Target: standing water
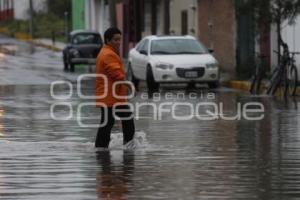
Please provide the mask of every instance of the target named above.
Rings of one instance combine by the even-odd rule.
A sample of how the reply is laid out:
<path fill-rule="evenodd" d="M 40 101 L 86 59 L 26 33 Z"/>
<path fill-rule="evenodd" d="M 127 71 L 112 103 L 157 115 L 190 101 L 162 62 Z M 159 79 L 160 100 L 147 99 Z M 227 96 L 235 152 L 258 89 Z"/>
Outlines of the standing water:
<path fill-rule="evenodd" d="M 135 120 L 137 132 L 133 143 L 123 147 L 120 123 L 116 123 L 113 129 L 111 144 L 108 150 L 94 148 L 94 141 L 97 131 L 96 127 L 80 127 L 77 119 L 78 105 L 84 101 L 75 95 L 64 101 L 71 105 L 73 116 L 67 120 L 56 120 L 50 115 L 51 105 L 58 102 L 49 95 L 50 88 L 47 84 L 33 86 L 0 86 L 0 193 L 1 199 L 190 199 L 300 199 L 300 157 L 299 114 L 297 100 L 286 102 L 280 99 L 268 97 L 253 97 L 233 91 L 223 89 L 215 92 L 215 99 L 209 101 L 217 103 L 224 102 L 224 113 L 232 117 L 236 111 L 235 102 L 244 103 L 254 101 L 262 103 L 265 109 L 265 117 L 258 121 L 218 119 L 207 121 L 194 118 L 184 121 L 173 119 L 169 113 L 163 112 L 160 120 L 151 119 L 152 110 L 145 106 L 140 112 L 146 117 Z M 93 107 L 81 109 L 81 116 L 93 116 L 96 122 L 99 115 L 98 110 Z M 69 116 L 69 107 L 53 109 L 56 117 Z M 193 100 L 179 99 L 181 101 L 194 103 L 207 100 L 200 97 L 200 92 L 198 98 Z M 149 98 L 148 103 L 168 102 L 163 98 L 157 100 Z M 83 90 L 93 92 L 92 84 L 86 84 Z M 139 95 L 131 102 L 146 102 Z M 63 87 L 58 91 L 62 94 L 69 94 Z M 187 112 L 182 108 L 178 108 L 177 113 Z"/>
<path fill-rule="evenodd" d="M 227 199 L 293 200 L 300 199 L 300 116 L 298 99 L 285 100 L 266 96 L 250 96 L 242 92 L 223 88 L 213 91 L 197 89 L 193 91 L 186 91 L 179 89 L 162 88 L 161 93 L 145 98 L 143 89 L 131 102 L 135 104 L 148 102 L 149 106 L 142 106 L 135 122 L 137 132 L 133 142 L 123 147 L 120 122 L 117 121 L 112 131 L 110 149 L 96 149 L 94 145 L 100 114 L 90 100 L 79 98 L 77 91 L 76 79 L 80 73 L 75 74 L 63 72 L 61 58 L 53 52 L 31 49 L 18 52 L 19 46 L 10 46 L 11 54 L 0 54 L 0 199 L 58 200 L 75 199 L 85 200 L 104 199 L 218 199 L 222 200 Z M 251 102 L 257 102 L 264 106 L 264 117 L 259 120 L 235 119 L 229 120 L 228 116 L 234 118 L 238 112 L 238 104 L 243 105 Z M 200 103 L 204 103 L 199 110 L 201 115 L 214 106 L 218 109 L 217 118 L 213 120 L 199 120 L 196 113 L 190 114 L 190 107 L 195 108 Z M 71 87 L 59 86 L 55 87 L 55 94 L 68 96 L 63 100 L 52 97 L 50 83 L 59 80 L 72 82 Z M 93 82 L 84 82 L 82 89 L 86 94 L 94 94 Z M 158 118 L 153 107 L 164 104 Z M 179 116 L 190 116 L 188 120 L 184 120 Z M 171 107 L 185 102 L 185 106 Z M 209 98 L 208 93 L 213 93 L 214 98 Z M 227 119 L 220 114 L 221 109 Z M 176 96 L 179 92 L 184 95 Z"/>

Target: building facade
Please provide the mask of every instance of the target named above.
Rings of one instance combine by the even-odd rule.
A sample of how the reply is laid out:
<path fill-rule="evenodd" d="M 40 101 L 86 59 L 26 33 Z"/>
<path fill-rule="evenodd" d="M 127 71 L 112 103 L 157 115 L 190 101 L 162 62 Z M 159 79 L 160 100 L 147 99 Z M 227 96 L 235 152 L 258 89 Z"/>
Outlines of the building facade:
<path fill-rule="evenodd" d="M 214 50 L 214 55 L 219 62 L 223 71 L 229 71 L 233 76 L 235 75 L 236 57 L 236 50 L 237 46 L 236 42 L 237 36 L 236 38 L 237 31 L 236 22 L 235 3 L 231 0 L 221 0 L 215 1 L 209 0 L 198 0 L 198 36 L 201 41 L 209 48 Z"/>
<path fill-rule="evenodd" d="M 205 44 L 209 48 L 214 50 L 213 55 L 216 57 L 220 64 L 221 71 L 226 72 L 233 78 L 249 78 L 255 69 L 255 61 L 256 53 L 260 53 L 267 56 L 266 62 L 270 65 L 275 65 L 276 57 L 272 52 L 276 47 L 276 36 L 270 25 L 260 27 L 255 23 L 252 12 L 242 12 L 240 8 L 246 2 L 242 0 L 137 0 L 86 0 L 84 8 L 84 24 L 86 29 L 98 30 L 103 35 L 104 31 L 113 24 L 117 26 L 121 29 L 123 37 L 122 50 L 121 55 L 126 58 L 130 49 L 145 36 L 150 35 L 193 35 Z M 297 26 L 289 27 L 289 25 L 283 34 L 291 45 L 298 49 L 298 41 L 296 36 L 299 32 Z M 290 41 L 292 37 L 294 41 Z"/>
<path fill-rule="evenodd" d="M 14 0 L 13 5 L 14 3 L 14 18 L 20 20 L 28 20 L 30 16 L 29 14 L 30 6 L 30 0 Z M 32 5 L 34 12 L 39 13 L 48 13 L 47 0 L 32 0 Z"/>
<path fill-rule="evenodd" d="M 290 52 L 291 51 L 300 52 L 300 37 L 299 39 L 300 31 L 300 17 L 298 17 L 295 19 L 295 23 L 289 25 L 288 22 L 284 22 L 282 25 L 283 28 L 281 33 L 282 35 L 283 40 L 288 44 Z M 272 30 L 272 33 L 274 36 L 272 40 L 272 49 L 275 50 L 277 49 L 277 42 L 276 31 L 274 27 Z M 295 59 L 298 72 L 298 82 L 300 79 L 300 56 L 296 54 Z M 275 67 L 277 64 L 277 54 L 275 54 L 272 50 L 271 54 L 272 60 L 272 67 Z"/>
<path fill-rule="evenodd" d="M 85 0 L 72 0 L 72 30 L 81 29 L 85 29 Z"/>
<path fill-rule="evenodd" d="M 127 57 L 129 50 L 146 35 L 159 34 L 170 34 L 170 0 L 116 0 L 112 1 L 104 0 L 85 0 L 85 28 L 99 31 L 103 35 L 104 31 L 114 23 L 122 32 L 123 38 L 121 46 L 122 49 L 121 56 Z M 112 19 L 113 16 L 116 19 Z"/>
<path fill-rule="evenodd" d="M 14 16 L 14 0 L 0 0 L 0 21 L 3 20 L 12 19 Z"/>
<path fill-rule="evenodd" d="M 175 35 L 187 35 L 198 36 L 198 9 L 197 0 L 188 0 L 184 1 L 180 0 L 171 0 L 170 3 L 170 34 Z"/>
<path fill-rule="evenodd" d="M 4 0 L 0 0 L 0 21 L 3 20 L 11 19 L 24 20 L 28 20 L 30 16 L 29 14 L 30 6 L 30 0 Z M 32 1 L 32 5 L 34 12 L 39 13 L 48 13 L 47 0 L 31 0 Z"/>
<path fill-rule="evenodd" d="M 271 43 L 271 37 L 270 26 L 267 25 L 259 26 L 255 23 L 252 10 L 247 11 L 241 9 L 244 5 L 245 1 L 241 0 L 198 0 L 198 35 L 200 40 L 209 48 L 214 49 L 214 55 L 220 63 L 221 71 L 227 72 L 231 78 L 236 78 L 236 77 L 244 79 L 249 78 L 253 73 L 255 69 L 256 52 L 267 56 L 265 62 L 269 65 L 270 61 Z"/>

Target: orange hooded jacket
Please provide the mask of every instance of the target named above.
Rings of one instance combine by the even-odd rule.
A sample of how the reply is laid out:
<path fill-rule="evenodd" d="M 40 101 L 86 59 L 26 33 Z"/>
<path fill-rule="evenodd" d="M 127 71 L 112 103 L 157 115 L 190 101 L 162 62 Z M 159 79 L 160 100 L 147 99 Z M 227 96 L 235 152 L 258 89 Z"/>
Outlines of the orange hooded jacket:
<path fill-rule="evenodd" d="M 104 45 L 101 50 L 97 57 L 96 62 L 96 106 L 99 107 L 112 107 L 114 104 L 127 102 L 126 95 L 127 97 L 127 86 L 124 84 L 117 84 L 115 87 L 115 95 L 113 95 L 113 84 L 119 81 L 124 81 L 126 72 L 125 71 L 124 66 L 119 56 L 115 50 L 111 47 L 107 45 Z M 117 97 L 121 95 L 123 97 Z"/>

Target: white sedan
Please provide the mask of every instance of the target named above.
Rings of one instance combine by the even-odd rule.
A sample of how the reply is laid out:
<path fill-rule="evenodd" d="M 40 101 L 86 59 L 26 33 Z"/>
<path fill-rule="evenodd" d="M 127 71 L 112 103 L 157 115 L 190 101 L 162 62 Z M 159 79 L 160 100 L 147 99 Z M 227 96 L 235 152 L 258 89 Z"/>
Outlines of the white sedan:
<path fill-rule="evenodd" d="M 211 89 L 218 87 L 219 81 L 219 69 L 217 61 L 204 46 L 193 37 L 191 36 L 147 36 L 138 43 L 135 48 L 131 49 L 129 53 L 128 66 L 128 79 L 133 82 L 137 87 L 139 80 L 145 80 L 149 91 L 158 91 L 160 83 L 207 83 Z"/>

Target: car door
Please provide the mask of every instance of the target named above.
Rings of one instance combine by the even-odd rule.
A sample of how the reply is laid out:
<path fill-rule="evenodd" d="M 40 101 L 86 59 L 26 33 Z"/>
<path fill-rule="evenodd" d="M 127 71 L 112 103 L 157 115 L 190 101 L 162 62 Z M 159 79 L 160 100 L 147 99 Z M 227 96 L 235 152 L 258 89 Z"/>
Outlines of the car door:
<path fill-rule="evenodd" d="M 148 61 L 149 47 L 149 39 L 146 39 L 142 45 L 138 52 L 137 61 L 137 65 L 136 73 L 138 78 L 144 80 L 145 80 L 146 70 L 147 65 Z"/>
<path fill-rule="evenodd" d="M 143 45 L 145 41 L 146 40 L 143 40 L 139 42 L 136 46 L 130 53 L 130 60 L 131 66 L 133 73 L 136 78 L 140 79 L 142 78 L 138 76 L 137 72 L 139 68 L 140 52 L 141 48 Z"/>

